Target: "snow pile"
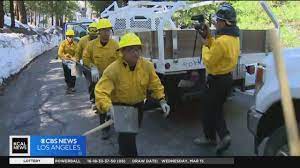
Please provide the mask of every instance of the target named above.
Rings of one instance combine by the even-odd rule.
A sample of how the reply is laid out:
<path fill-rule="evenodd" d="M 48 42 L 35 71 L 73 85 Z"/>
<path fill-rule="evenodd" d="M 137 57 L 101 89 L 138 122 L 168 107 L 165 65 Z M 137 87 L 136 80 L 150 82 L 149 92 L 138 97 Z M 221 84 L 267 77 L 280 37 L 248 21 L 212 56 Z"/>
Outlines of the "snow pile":
<path fill-rule="evenodd" d="M 3 82 L 3 80 L 14 74 L 18 72 L 32 60 L 36 57 L 58 45 L 62 38 L 62 34 L 57 30 L 53 30 L 53 33 L 46 33 L 46 32 L 42 35 L 28 35 L 13 33 L 0 33 L 0 70 L 1 68 L 0 75 L 0 86 Z"/>
<path fill-rule="evenodd" d="M 15 20 L 15 27 L 22 28 L 24 28 L 28 30 L 32 29 L 36 28 L 34 27 L 29 25 L 23 24 L 19 21 L 17 20 Z M 10 27 L 11 25 L 11 18 L 10 17 L 5 15 L 4 18 L 4 23 L 5 25 Z"/>
<path fill-rule="evenodd" d="M 61 30 L 62 32 L 62 28 L 61 28 L 57 26 L 52 26 L 48 28 L 44 31 L 44 32 L 52 34 L 56 34 L 60 32 Z"/>
<path fill-rule="evenodd" d="M 15 20 L 15 27 L 19 28 L 23 28 L 28 30 L 29 31 L 33 31 L 37 33 L 40 33 L 41 32 L 40 28 L 37 27 L 33 25 L 27 24 L 29 25 L 23 24 L 19 21 L 17 20 Z M 4 18 L 4 25 L 6 26 L 3 26 L 9 28 L 11 25 L 11 19 L 10 17 L 5 15 Z"/>

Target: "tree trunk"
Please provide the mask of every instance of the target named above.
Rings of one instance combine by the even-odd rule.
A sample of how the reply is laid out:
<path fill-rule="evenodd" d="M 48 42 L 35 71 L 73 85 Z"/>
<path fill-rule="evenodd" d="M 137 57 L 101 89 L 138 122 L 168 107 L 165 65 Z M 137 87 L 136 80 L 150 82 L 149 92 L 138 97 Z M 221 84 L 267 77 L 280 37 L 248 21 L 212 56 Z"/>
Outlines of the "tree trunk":
<path fill-rule="evenodd" d="M 33 12 L 31 10 L 30 15 L 30 22 L 32 26 L 33 23 Z"/>
<path fill-rule="evenodd" d="M 19 22 L 20 17 L 19 16 L 19 10 L 18 1 L 14 1 L 14 13 L 16 17 L 16 18 Z"/>
<path fill-rule="evenodd" d="M 27 15 L 25 7 L 24 0 L 18 0 L 17 3 L 20 18 L 19 18 L 21 22 L 21 23 L 26 24 L 27 24 Z"/>
<path fill-rule="evenodd" d="M 29 10 L 28 15 L 28 17 L 27 22 L 30 23 L 31 23 L 31 14 Z"/>
<path fill-rule="evenodd" d="M 3 28 L 4 26 L 4 1 L 2 0 L 0 0 L 0 28 Z"/>
<path fill-rule="evenodd" d="M 51 24 L 53 27 L 54 23 L 54 16 L 55 15 L 51 14 Z"/>
<path fill-rule="evenodd" d="M 36 27 L 37 23 L 37 14 L 35 10 L 34 12 L 34 24 Z"/>
<path fill-rule="evenodd" d="M 11 21 L 11 28 L 15 28 L 15 20 L 14 9 L 14 5 L 13 0 L 10 0 L 10 7 Z"/>
<path fill-rule="evenodd" d="M 40 22 L 40 13 L 38 13 L 38 23 L 37 23 L 39 26 Z"/>
<path fill-rule="evenodd" d="M 51 14 L 51 24 L 53 27 L 54 23 L 54 1 L 51 1 L 51 9 L 52 7 Z"/>
<path fill-rule="evenodd" d="M 61 16 L 60 19 L 60 27 L 63 27 L 63 16 Z"/>
<path fill-rule="evenodd" d="M 44 28 L 47 22 L 47 18 L 46 15 L 43 15 L 43 26 Z"/>
<path fill-rule="evenodd" d="M 57 15 L 55 15 L 55 26 L 59 26 L 59 19 Z"/>

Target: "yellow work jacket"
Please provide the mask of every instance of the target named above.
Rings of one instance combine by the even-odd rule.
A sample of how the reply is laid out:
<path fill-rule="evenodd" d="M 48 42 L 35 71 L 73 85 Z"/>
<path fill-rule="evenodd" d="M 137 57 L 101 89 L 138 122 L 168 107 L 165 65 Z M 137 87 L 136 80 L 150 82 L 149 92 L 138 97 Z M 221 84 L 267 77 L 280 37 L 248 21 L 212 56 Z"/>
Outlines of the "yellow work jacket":
<path fill-rule="evenodd" d="M 83 58 L 83 63 L 89 67 L 91 67 L 91 64 L 95 65 L 101 73 L 102 72 L 103 72 L 108 65 L 109 65 L 120 57 L 119 51 L 117 51 L 119 47 L 118 42 L 112 39 L 110 39 L 108 43 L 104 46 L 100 43 L 100 39 L 99 37 L 89 42 L 88 43 L 87 47 L 84 49 Z"/>
<path fill-rule="evenodd" d="M 58 51 L 58 55 L 60 59 L 66 59 L 66 56 L 69 54 L 71 58 L 75 58 L 75 53 L 77 45 L 78 44 L 74 41 L 71 43 L 70 44 L 67 40 L 63 40 L 65 41 L 62 41 L 59 47 Z"/>
<path fill-rule="evenodd" d="M 240 54 L 240 44 L 239 37 L 232 36 L 226 35 L 221 35 L 216 37 L 216 39 L 210 36 L 209 35 L 208 42 L 208 46 L 203 46 L 202 51 L 203 61 L 207 70 L 208 74 L 215 75 L 219 75 L 226 74 L 233 71 L 235 68 L 237 64 L 238 58 Z"/>
<path fill-rule="evenodd" d="M 129 65 L 125 62 L 123 58 L 121 57 L 106 68 L 101 78 L 98 82 L 95 88 L 95 92 L 96 106 L 102 113 L 107 112 L 112 105 L 112 103 L 121 103 L 131 105 L 144 101 L 146 97 L 147 90 L 151 91 L 153 99 L 162 100 L 165 96 L 164 92 L 164 88 L 160 80 L 155 71 L 153 64 L 142 57 L 140 57 L 134 69 L 135 70 L 130 70 Z"/>
<path fill-rule="evenodd" d="M 86 35 L 81 38 L 80 39 L 77 46 L 76 51 L 76 61 L 80 61 L 82 59 L 83 51 L 87 45 L 90 40 L 91 42 L 90 36 L 88 35 Z M 88 66 L 90 63 L 87 63 Z"/>

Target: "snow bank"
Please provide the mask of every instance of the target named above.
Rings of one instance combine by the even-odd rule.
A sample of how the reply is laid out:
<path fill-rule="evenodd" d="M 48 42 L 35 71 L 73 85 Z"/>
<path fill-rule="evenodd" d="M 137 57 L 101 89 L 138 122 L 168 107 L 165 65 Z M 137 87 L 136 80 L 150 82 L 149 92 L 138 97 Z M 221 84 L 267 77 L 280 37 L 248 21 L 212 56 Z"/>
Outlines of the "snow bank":
<path fill-rule="evenodd" d="M 24 24 L 23 25 L 20 21 L 16 20 L 15 21 L 15 27 L 22 28 L 24 28 L 28 30 L 33 29 L 34 29 L 34 27 Z M 7 26 L 11 26 L 11 18 L 10 17 L 5 15 L 4 18 L 4 24 Z"/>
<path fill-rule="evenodd" d="M 25 24 L 22 24 L 20 21 L 16 20 L 15 21 L 15 27 L 20 28 L 24 28 L 28 30 L 29 31 L 33 31 L 37 33 L 40 33 L 41 32 L 40 28 L 37 27 L 33 25 L 27 24 L 29 25 Z M 9 28 L 11 25 L 11 19 L 10 17 L 5 15 L 4 18 L 4 25 L 6 26 L 3 26 Z"/>
<path fill-rule="evenodd" d="M 51 34 L 37 35 L 26 35 L 14 33 L 0 33 L 0 86 L 3 82 L 3 80 L 14 74 L 18 72 L 32 60 L 36 57 L 58 45 L 61 40 L 62 36 L 59 32 L 54 30 Z"/>

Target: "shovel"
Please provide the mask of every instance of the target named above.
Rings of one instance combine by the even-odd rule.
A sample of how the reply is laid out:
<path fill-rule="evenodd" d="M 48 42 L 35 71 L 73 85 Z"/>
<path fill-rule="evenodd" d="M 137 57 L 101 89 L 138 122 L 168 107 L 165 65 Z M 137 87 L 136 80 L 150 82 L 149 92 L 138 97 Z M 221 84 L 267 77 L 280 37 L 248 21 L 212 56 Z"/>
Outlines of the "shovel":
<path fill-rule="evenodd" d="M 103 129 L 113 124 L 114 122 L 114 127 L 117 133 L 118 132 L 137 133 L 139 128 L 138 123 L 138 112 L 137 108 L 130 106 L 116 105 L 111 109 L 112 117 L 114 119 L 111 119 L 93 129 L 90 130 L 84 133 L 83 136 L 86 136 Z"/>

